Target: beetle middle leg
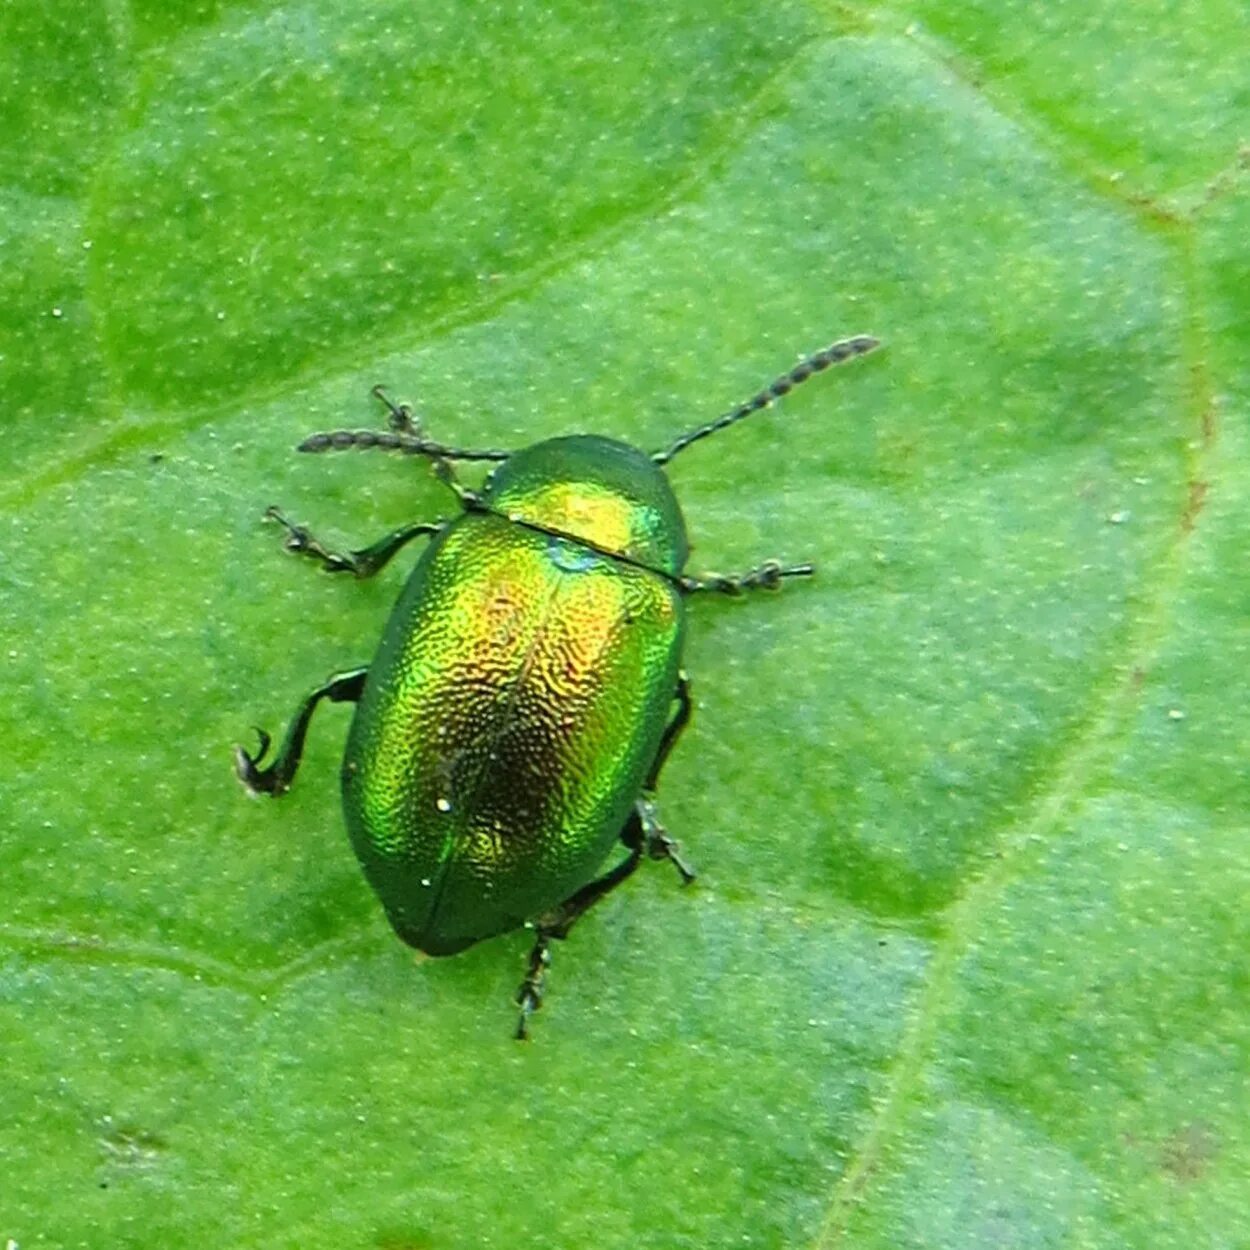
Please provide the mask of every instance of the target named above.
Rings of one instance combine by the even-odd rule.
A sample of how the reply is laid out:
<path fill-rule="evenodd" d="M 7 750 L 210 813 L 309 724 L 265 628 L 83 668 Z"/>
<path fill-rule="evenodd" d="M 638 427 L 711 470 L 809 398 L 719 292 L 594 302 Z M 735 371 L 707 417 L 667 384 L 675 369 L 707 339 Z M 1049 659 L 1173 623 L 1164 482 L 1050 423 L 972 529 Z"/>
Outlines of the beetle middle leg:
<path fill-rule="evenodd" d="M 361 695 L 368 669 L 362 667 L 335 675 L 308 696 L 300 706 L 288 729 L 278 754 L 266 767 L 260 767 L 267 754 L 272 741 L 271 736 L 263 730 L 257 729 L 260 741 L 259 750 L 252 756 L 240 746 L 235 747 L 236 775 L 251 793 L 279 797 L 289 789 L 300 762 L 311 717 L 318 704 L 325 698 L 333 702 L 357 702 Z"/>
<path fill-rule="evenodd" d="M 784 566 L 777 560 L 768 560 L 759 566 L 742 574 L 728 575 L 709 574 L 702 577 L 682 576 L 679 580 L 682 590 L 689 592 L 701 592 L 712 591 L 734 596 L 756 589 L 778 590 L 783 579 L 814 576 L 815 567 L 808 563 L 790 566 Z"/>
<path fill-rule="evenodd" d="M 288 551 L 308 556 L 319 561 L 326 572 L 349 572 L 358 579 L 365 579 L 378 573 L 409 542 L 418 536 L 438 534 L 443 527 L 443 523 L 414 523 L 398 528 L 367 547 L 358 550 L 342 553 L 329 550 L 303 526 L 293 523 L 276 506 L 270 505 L 264 514 L 267 519 L 275 520 L 287 530 L 285 546 Z"/>
<path fill-rule="evenodd" d="M 677 712 L 668 723 L 650 771 L 644 783 L 644 795 L 636 802 L 634 813 L 621 835 L 623 843 L 631 847 L 640 839 L 642 848 L 651 860 L 668 859 L 674 864 L 686 885 L 692 883 L 697 876 L 680 855 L 678 843 L 670 837 L 659 819 L 653 795 L 658 783 L 660 773 L 680 735 L 690 721 L 693 709 L 689 678 L 685 672 L 680 672 L 674 697 L 678 705 Z"/>

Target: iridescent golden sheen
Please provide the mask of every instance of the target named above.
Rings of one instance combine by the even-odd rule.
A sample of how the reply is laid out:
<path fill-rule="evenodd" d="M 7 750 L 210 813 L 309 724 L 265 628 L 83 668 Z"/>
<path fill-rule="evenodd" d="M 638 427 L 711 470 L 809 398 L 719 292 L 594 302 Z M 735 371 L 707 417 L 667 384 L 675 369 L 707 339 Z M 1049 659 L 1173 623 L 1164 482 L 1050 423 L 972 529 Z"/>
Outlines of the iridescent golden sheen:
<path fill-rule="evenodd" d="M 513 506 L 509 515 L 528 520 L 541 516 L 551 528 L 583 538 L 593 538 L 597 546 L 624 553 L 636 550 L 639 544 L 636 507 L 616 493 L 592 483 L 558 481 L 537 484 L 523 502 Z"/>
<path fill-rule="evenodd" d="M 631 560 L 647 554 L 658 568 L 685 554 L 684 525 L 663 475 L 640 453 L 604 439 L 558 439 L 517 454 L 496 473 L 484 496 L 495 512 L 468 512 L 449 524 L 423 554 L 393 612 L 357 708 L 343 764 L 344 809 L 354 847 L 397 932 L 405 941 L 432 954 L 449 954 L 548 911 L 593 878 L 623 829 L 656 755 L 672 709 L 684 629 L 684 603 L 668 576 L 597 552 L 624 539 Z M 593 464 L 555 494 L 541 488 L 551 483 L 553 457 L 568 475 L 591 451 Z M 566 539 L 508 519 L 522 509 L 532 524 L 580 535 Z M 629 478 L 629 494 L 613 489 L 613 480 Z"/>

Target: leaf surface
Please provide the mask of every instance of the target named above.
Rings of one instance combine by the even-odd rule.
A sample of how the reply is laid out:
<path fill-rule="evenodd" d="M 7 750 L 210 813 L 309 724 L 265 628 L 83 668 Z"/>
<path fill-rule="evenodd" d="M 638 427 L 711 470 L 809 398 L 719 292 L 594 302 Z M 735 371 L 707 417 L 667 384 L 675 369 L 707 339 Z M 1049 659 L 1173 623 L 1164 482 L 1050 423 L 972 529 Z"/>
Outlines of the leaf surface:
<path fill-rule="evenodd" d="M 30 0 L 0 18 L 7 142 L 0 154 L 0 373 L 8 424 L 0 499 L 0 661 L 4 666 L 0 958 L 0 1237 L 25 1246 L 657 1247 L 1190 1247 L 1232 1245 L 1249 1224 L 1250 1005 L 1247 825 L 1250 489 L 1250 224 L 1243 7 L 1197 0 L 1182 23 L 1166 5 L 924 3 L 875 9 L 796 3 L 523 5 L 136 3 L 61 17 Z M 392 937 L 344 839 L 335 781 L 348 710 L 319 712 L 297 786 L 281 804 L 246 802 L 230 775 L 230 744 L 278 727 L 328 672 L 368 662 L 408 564 L 354 585 L 287 558 L 261 512 L 272 502 L 345 548 L 453 506 L 413 461 L 291 454 L 309 431 L 382 424 L 367 389 L 382 380 L 449 443 L 511 446 L 585 429 L 654 449 L 752 393 L 803 354 L 857 331 L 879 333 L 887 346 L 673 462 L 700 571 L 812 559 L 820 575 L 775 597 L 695 601 L 688 657 L 699 711 L 662 779 L 663 816 L 702 875 L 688 892 L 662 867 L 637 875 L 556 950 L 549 999 L 525 1048 L 509 1040 L 525 933 L 421 963 Z"/>

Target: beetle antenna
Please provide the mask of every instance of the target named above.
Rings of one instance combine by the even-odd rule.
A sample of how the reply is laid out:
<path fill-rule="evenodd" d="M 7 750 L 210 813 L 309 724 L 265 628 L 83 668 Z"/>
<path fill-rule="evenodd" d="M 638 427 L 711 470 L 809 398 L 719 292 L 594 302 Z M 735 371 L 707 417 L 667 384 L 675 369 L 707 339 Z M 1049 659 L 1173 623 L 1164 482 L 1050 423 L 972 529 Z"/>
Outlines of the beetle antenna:
<path fill-rule="evenodd" d="M 691 444 L 723 429 L 771 405 L 804 381 L 830 367 L 868 353 L 880 346 L 880 340 L 872 336 L 862 335 L 839 341 L 803 359 L 787 373 L 779 377 L 752 398 L 712 422 L 685 433 L 664 450 L 654 453 L 651 458 L 658 465 L 664 465 Z"/>
<path fill-rule="evenodd" d="M 450 448 L 434 442 L 424 436 L 420 422 L 408 404 L 393 402 L 382 384 L 373 386 L 370 393 L 388 409 L 390 431 L 341 430 L 311 435 L 298 446 L 300 452 L 318 453 L 331 450 L 360 449 L 378 449 L 425 456 L 434 460 L 499 461 L 508 459 L 511 453 L 495 449 L 478 450 Z"/>
<path fill-rule="evenodd" d="M 310 435 L 297 446 L 298 451 L 309 453 L 355 449 L 376 449 L 399 452 L 408 455 L 419 455 L 438 460 L 487 461 L 504 461 L 513 453 L 497 449 L 465 449 L 448 447 L 420 436 L 389 431 L 353 430 L 337 430 Z"/>

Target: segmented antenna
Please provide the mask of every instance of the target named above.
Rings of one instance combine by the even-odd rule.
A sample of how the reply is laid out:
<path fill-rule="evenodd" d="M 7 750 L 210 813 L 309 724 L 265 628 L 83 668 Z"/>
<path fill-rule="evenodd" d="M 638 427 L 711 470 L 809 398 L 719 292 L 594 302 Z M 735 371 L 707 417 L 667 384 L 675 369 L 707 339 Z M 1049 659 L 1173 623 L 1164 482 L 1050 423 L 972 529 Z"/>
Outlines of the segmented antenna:
<path fill-rule="evenodd" d="M 386 431 L 342 430 L 313 434 L 299 444 L 297 450 L 310 453 L 354 449 L 377 449 L 411 455 L 421 455 L 435 460 L 502 461 L 509 458 L 511 452 L 495 449 L 463 449 L 448 447 L 425 438 L 411 408 L 406 404 L 396 404 L 390 398 L 382 385 L 375 385 L 370 393 L 388 408 L 390 429 Z"/>
<path fill-rule="evenodd" d="M 419 455 L 434 459 L 469 461 L 504 461 L 513 453 L 496 449 L 464 449 L 445 446 L 420 436 L 387 431 L 354 430 L 337 430 L 312 435 L 302 441 L 296 449 L 302 452 L 315 453 L 352 449 L 377 449 L 411 455 Z"/>
<path fill-rule="evenodd" d="M 880 346 L 880 340 L 864 334 L 839 341 L 799 362 L 793 369 L 778 378 L 752 398 L 712 422 L 688 432 L 677 439 L 665 450 L 654 453 L 651 458 L 658 465 L 664 465 L 691 444 L 723 429 L 769 406 L 806 380 L 830 367 L 868 353 Z"/>

